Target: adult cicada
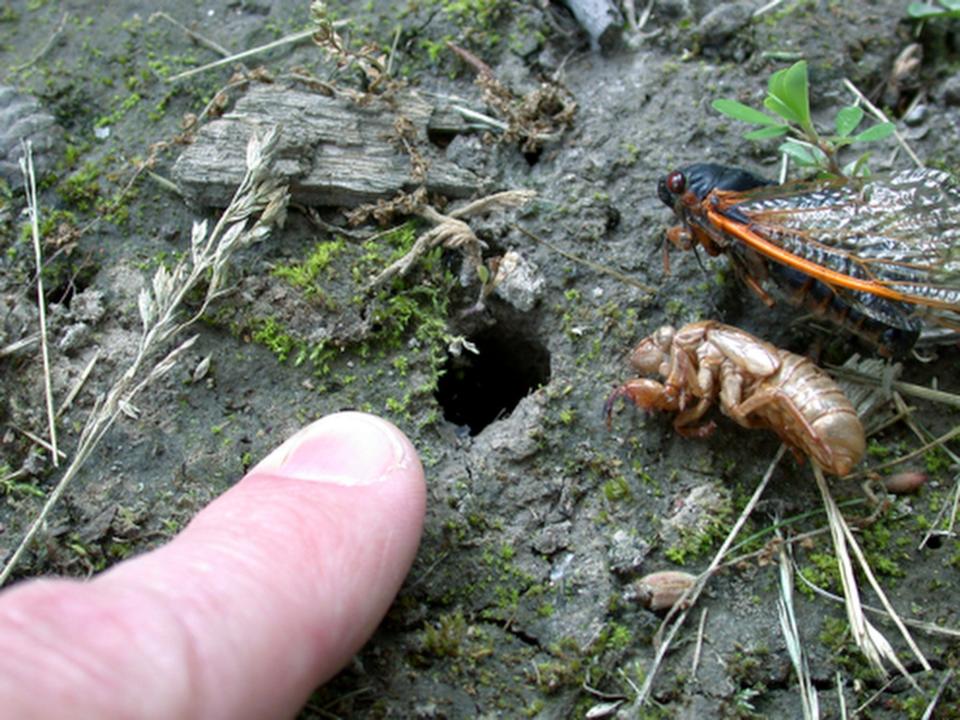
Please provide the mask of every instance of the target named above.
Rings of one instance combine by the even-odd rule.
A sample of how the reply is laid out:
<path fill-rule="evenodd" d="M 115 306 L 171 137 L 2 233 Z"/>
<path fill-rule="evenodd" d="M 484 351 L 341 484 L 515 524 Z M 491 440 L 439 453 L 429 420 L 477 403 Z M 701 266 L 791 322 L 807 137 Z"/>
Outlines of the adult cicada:
<path fill-rule="evenodd" d="M 773 302 L 766 289 L 768 279 L 791 301 L 839 324 L 874 344 L 883 355 L 901 355 L 918 343 L 948 342 L 960 338 L 960 188 L 950 175 L 939 170 L 921 169 L 867 177 L 790 182 L 779 186 L 742 169 L 701 162 L 675 171 L 658 181 L 658 197 L 674 211 L 681 223 L 666 233 L 672 244 L 684 250 L 700 245 L 711 255 L 729 254 L 741 279 L 769 305 Z"/>

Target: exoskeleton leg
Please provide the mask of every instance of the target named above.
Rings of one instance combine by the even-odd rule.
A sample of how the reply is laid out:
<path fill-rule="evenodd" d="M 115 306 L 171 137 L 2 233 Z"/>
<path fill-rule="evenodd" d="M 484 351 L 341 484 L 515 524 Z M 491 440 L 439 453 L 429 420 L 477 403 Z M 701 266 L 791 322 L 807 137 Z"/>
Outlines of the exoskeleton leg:
<path fill-rule="evenodd" d="M 691 438 L 704 438 L 712 434 L 716 428 L 716 423 L 712 420 L 698 425 L 696 424 L 711 407 L 712 401 L 704 396 L 696 405 L 680 412 L 676 417 L 673 424 L 677 433 L 684 437 Z"/>
<path fill-rule="evenodd" d="M 614 390 L 605 402 L 604 409 L 608 427 L 611 423 L 614 404 L 621 397 L 625 398 L 641 409 L 647 411 L 662 411 L 675 412 L 680 409 L 679 400 L 675 395 L 667 393 L 664 385 L 655 380 L 643 378 L 634 378 L 626 382 Z"/>

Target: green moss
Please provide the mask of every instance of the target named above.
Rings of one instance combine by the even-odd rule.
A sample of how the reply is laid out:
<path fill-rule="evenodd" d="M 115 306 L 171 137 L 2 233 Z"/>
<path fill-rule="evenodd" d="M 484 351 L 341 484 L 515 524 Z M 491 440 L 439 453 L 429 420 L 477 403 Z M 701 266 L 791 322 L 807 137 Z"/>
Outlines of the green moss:
<path fill-rule="evenodd" d="M 631 646 L 633 639 L 633 634 L 627 626 L 614 622 L 610 622 L 605 626 L 600 635 L 597 645 L 594 649 L 594 652 L 599 653 L 609 650 L 623 650 Z"/>
<path fill-rule="evenodd" d="M 729 530 L 728 521 L 733 512 L 733 503 L 726 497 L 722 502 L 718 503 L 711 513 L 704 515 L 701 521 L 701 529 L 697 530 L 692 529 L 681 532 L 680 538 L 664 551 L 667 558 L 678 565 L 684 565 L 690 560 L 704 555 L 712 551 L 723 539 Z"/>
<path fill-rule="evenodd" d="M 566 688 L 581 686 L 585 679 L 584 659 L 577 642 L 571 638 L 566 638 L 549 646 L 548 651 L 551 657 L 549 660 L 535 662 L 533 672 L 527 674 L 527 679 L 538 687 L 543 693 L 552 694 Z"/>
<path fill-rule="evenodd" d="M 628 481 L 622 476 L 617 476 L 604 482 L 602 486 L 604 496 L 608 502 L 617 502 L 632 499 L 632 493 Z"/>
<path fill-rule="evenodd" d="M 13 498 L 24 497 L 32 497 L 41 498 L 45 497 L 44 491 L 32 482 L 18 482 L 7 464 L 0 464 L 0 494 L 1 495 Z"/>
<path fill-rule="evenodd" d="M 952 463 L 946 452 L 941 447 L 935 447 L 924 453 L 924 465 L 927 471 L 931 475 L 936 475 L 945 474 L 950 468 Z"/>
<path fill-rule="evenodd" d="M 252 336 L 253 340 L 265 346 L 275 354 L 280 362 L 285 362 L 298 345 L 297 341 L 283 329 L 273 316 L 260 320 Z"/>
<path fill-rule="evenodd" d="M 441 615 L 435 623 L 427 625 L 423 633 L 422 642 L 423 651 L 436 657 L 458 657 L 461 652 L 463 640 L 467 633 L 467 623 L 461 611 Z"/>
<path fill-rule="evenodd" d="M 309 293 L 319 292 L 323 287 L 318 283 L 324 271 L 328 270 L 334 260 L 342 251 L 344 247 L 344 242 L 342 238 L 337 240 L 317 243 L 311 253 L 301 262 L 295 262 L 278 266 L 272 271 L 272 275 L 285 280 L 294 287 L 305 290 Z"/>
<path fill-rule="evenodd" d="M 526 717 L 531 718 L 539 716 L 545 708 L 545 702 L 539 698 L 530 702 L 522 711 L 523 715 Z"/>
<path fill-rule="evenodd" d="M 95 121 L 94 125 L 98 128 L 107 127 L 115 125 L 129 112 L 137 106 L 142 100 L 141 96 L 137 93 L 133 92 L 125 97 L 116 96 L 113 100 L 114 109 L 109 115 L 102 116 Z"/>
<path fill-rule="evenodd" d="M 100 196 L 101 191 L 99 180 L 103 169 L 100 164 L 89 160 L 78 170 L 69 176 L 59 185 L 58 190 L 62 198 L 78 209 L 85 212 L 93 209 L 94 204 Z"/>
<path fill-rule="evenodd" d="M 834 590 L 840 587 L 839 567 L 835 556 L 830 552 L 811 552 L 806 555 L 807 563 L 802 566 L 803 575 L 813 584 L 823 589 Z M 800 591 L 812 597 L 814 592 L 801 583 L 798 587 Z"/>
<path fill-rule="evenodd" d="M 409 358 L 406 356 L 398 356 L 391 361 L 392 365 L 399 375 L 406 376 L 409 369 Z"/>
<path fill-rule="evenodd" d="M 412 394 L 409 392 L 400 398 L 388 397 L 385 403 L 386 410 L 395 415 L 406 416 L 410 407 L 412 398 Z"/>
<path fill-rule="evenodd" d="M 41 238 L 49 238 L 56 233 L 61 226 L 71 228 L 77 226 L 77 220 L 76 216 L 73 212 L 56 209 L 51 211 L 41 214 L 38 229 Z M 30 222 L 23 222 L 20 227 L 20 242 L 27 243 L 31 242 L 32 236 L 32 226 Z"/>
<path fill-rule="evenodd" d="M 902 443 L 893 443 L 885 444 L 874 438 L 868 442 L 867 451 L 868 457 L 880 461 L 896 457 L 905 453 Z"/>

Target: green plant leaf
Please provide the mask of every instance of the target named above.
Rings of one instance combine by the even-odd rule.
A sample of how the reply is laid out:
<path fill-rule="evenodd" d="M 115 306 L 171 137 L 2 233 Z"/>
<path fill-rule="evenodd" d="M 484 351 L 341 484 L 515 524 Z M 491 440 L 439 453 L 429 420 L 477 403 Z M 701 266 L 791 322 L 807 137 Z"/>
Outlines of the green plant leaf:
<path fill-rule="evenodd" d="M 856 106 L 848 106 L 839 110 L 835 118 L 835 125 L 837 134 L 842 137 L 847 137 L 853 132 L 863 119 L 864 113 L 860 107 Z"/>
<path fill-rule="evenodd" d="M 907 13 L 909 17 L 916 19 L 922 19 L 939 15 L 944 14 L 944 10 L 924 3 L 912 2 L 907 6 Z"/>
<path fill-rule="evenodd" d="M 868 142 L 880 140 L 888 137 L 893 134 L 895 127 L 894 123 L 890 122 L 876 124 L 850 138 L 855 142 Z"/>
<path fill-rule="evenodd" d="M 914 19 L 924 19 L 938 17 L 960 17 L 960 2 L 957 0 L 940 0 L 941 8 L 927 3 L 914 2 L 909 4 L 907 10 L 908 16 Z"/>
<path fill-rule="evenodd" d="M 732 99 L 721 98 L 713 101 L 711 105 L 717 111 L 738 120 L 757 125 L 780 125 L 779 120 L 751 107 Z"/>
<path fill-rule="evenodd" d="M 759 140 L 768 139 L 774 137 L 779 137 L 787 133 L 790 128 L 788 125 L 778 125 L 761 128 L 744 134 L 744 138 L 750 140 Z"/>
<path fill-rule="evenodd" d="M 870 174 L 867 162 L 871 154 L 870 152 L 866 152 L 854 161 L 847 164 L 843 169 L 844 174 L 849 177 L 866 177 Z"/>
<path fill-rule="evenodd" d="M 768 92 L 770 96 L 777 99 L 791 110 L 793 121 L 798 123 L 806 132 L 813 134 L 813 128 L 810 116 L 807 62 L 802 60 L 785 69 L 778 71 L 771 76 L 768 86 Z"/>
<path fill-rule="evenodd" d="M 799 165 L 806 167 L 822 167 L 826 166 L 827 160 L 826 155 L 817 148 L 789 140 L 779 145 L 779 151 L 789 156 Z"/>
<path fill-rule="evenodd" d="M 800 119 L 792 109 L 776 96 L 772 95 L 768 95 L 763 102 L 764 106 L 773 112 L 782 117 L 789 122 L 800 125 Z"/>

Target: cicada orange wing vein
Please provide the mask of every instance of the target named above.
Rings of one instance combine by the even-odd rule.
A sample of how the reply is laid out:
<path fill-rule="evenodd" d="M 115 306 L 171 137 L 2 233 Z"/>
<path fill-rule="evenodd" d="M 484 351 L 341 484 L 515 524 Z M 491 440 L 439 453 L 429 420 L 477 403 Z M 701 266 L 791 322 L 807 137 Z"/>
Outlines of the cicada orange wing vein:
<path fill-rule="evenodd" d="M 682 221 L 670 239 L 680 249 L 700 245 L 712 256 L 728 251 L 737 263 L 741 277 L 757 290 L 776 266 L 776 283 L 812 296 L 801 302 L 809 307 L 829 306 L 835 319 L 843 323 L 849 306 L 881 327 L 899 328 L 932 338 L 942 337 L 929 326 L 936 325 L 954 332 L 960 330 L 960 188 L 949 174 L 936 170 L 920 169 L 873 177 L 793 182 L 778 186 L 741 169 L 706 163 L 690 165 L 661 179 L 657 193 Z M 769 260 L 765 271 L 754 257 Z"/>
<path fill-rule="evenodd" d="M 707 210 L 707 217 L 713 225 L 771 259 L 790 266 L 833 287 L 841 287 L 851 290 L 869 293 L 895 301 L 923 305 L 960 313 L 960 303 L 947 301 L 921 295 L 913 295 L 895 289 L 892 281 L 884 281 L 876 279 L 861 279 L 829 268 L 807 259 L 788 250 L 763 236 L 753 224 L 746 226 L 714 210 Z M 860 260 L 850 254 L 851 260 L 861 265 L 865 274 L 874 274 L 868 270 L 870 261 Z M 916 281 L 906 282 L 898 280 L 897 285 L 921 285 Z M 912 268 L 920 269 L 919 265 Z"/>

